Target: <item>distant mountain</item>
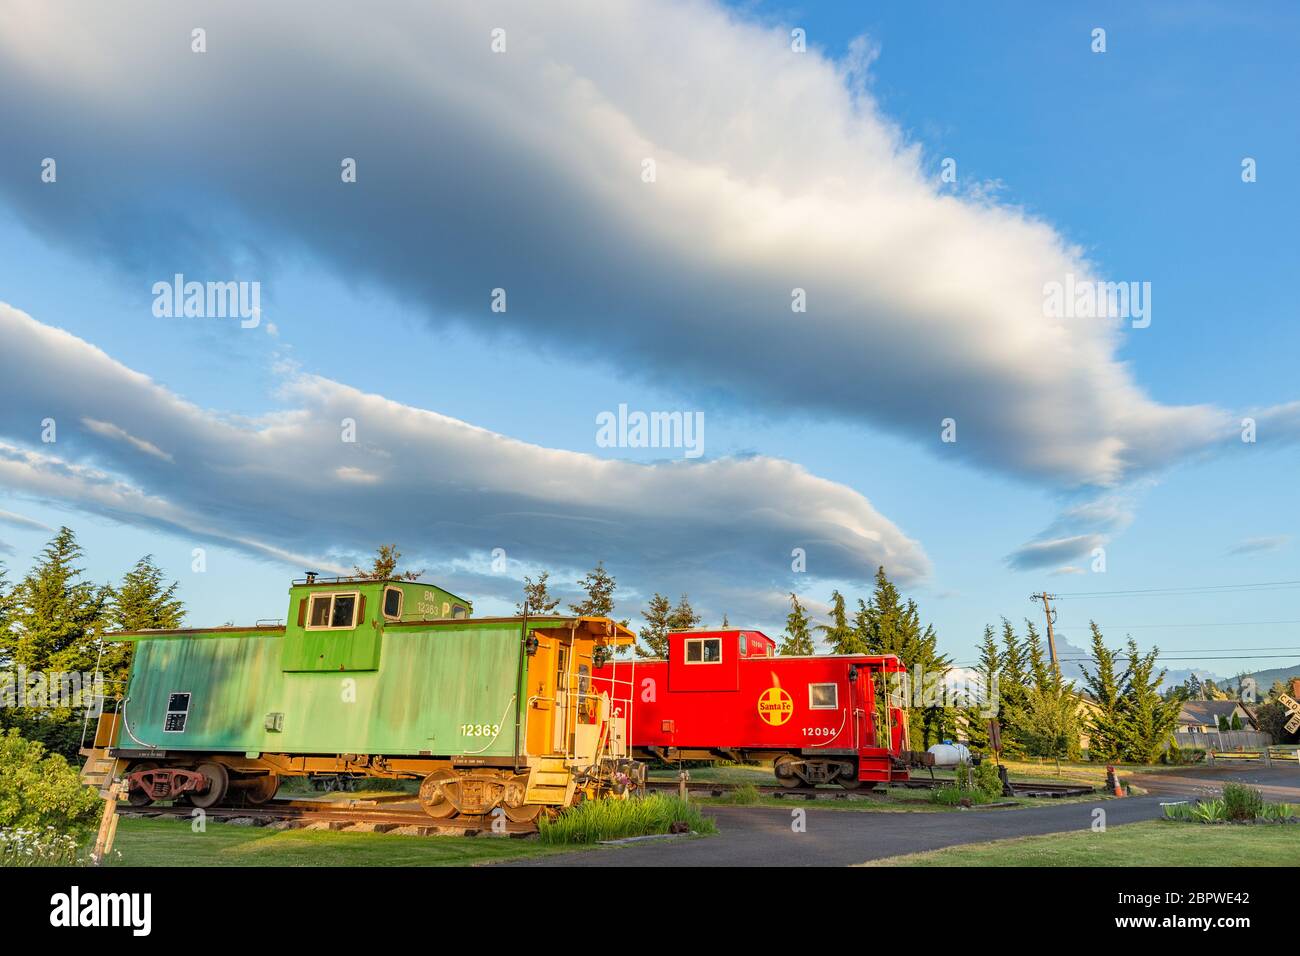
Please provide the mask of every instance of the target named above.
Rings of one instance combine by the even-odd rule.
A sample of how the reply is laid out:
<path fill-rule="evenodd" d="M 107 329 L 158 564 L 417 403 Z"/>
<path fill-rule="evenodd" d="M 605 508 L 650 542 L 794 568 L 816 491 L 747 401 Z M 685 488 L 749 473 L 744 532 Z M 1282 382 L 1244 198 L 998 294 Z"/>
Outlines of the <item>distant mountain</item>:
<path fill-rule="evenodd" d="M 1258 691 L 1261 695 L 1266 694 L 1274 682 L 1281 680 L 1285 682 L 1294 677 L 1300 677 L 1300 662 L 1281 667 L 1259 671 L 1246 675 L 1254 678 Z M 1237 686 L 1237 677 L 1233 676 L 1220 684 L 1216 681 L 1219 686 L 1235 690 Z"/>

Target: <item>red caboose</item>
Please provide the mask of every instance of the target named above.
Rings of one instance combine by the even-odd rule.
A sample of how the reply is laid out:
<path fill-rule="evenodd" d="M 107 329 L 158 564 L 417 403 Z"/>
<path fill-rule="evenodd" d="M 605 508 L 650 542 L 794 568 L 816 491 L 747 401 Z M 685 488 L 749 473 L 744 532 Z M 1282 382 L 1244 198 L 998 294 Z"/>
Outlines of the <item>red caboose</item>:
<path fill-rule="evenodd" d="M 773 759 L 778 782 L 791 787 L 833 782 L 852 790 L 864 783 L 906 780 L 908 740 L 901 710 L 890 696 L 886 675 L 906 672 L 896 657 L 861 655 L 775 656 L 776 644 L 761 632 L 745 629 L 670 633 L 668 659 L 610 661 L 593 672 L 595 690 L 622 699 L 632 698 L 625 731 L 635 752 L 664 759 Z"/>

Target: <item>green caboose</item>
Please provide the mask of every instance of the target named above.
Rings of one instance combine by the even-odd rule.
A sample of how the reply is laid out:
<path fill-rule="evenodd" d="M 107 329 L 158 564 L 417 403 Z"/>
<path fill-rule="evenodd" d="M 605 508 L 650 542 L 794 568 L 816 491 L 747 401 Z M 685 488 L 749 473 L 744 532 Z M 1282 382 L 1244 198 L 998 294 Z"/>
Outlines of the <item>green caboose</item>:
<path fill-rule="evenodd" d="M 580 793 L 627 786 L 629 775 L 624 728 L 625 703 L 592 689 L 591 670 L 610 647 L 633 643 L 632 632 L 608 619 L 591 617 L 473 618 L 471 603 L 433 585 L 400 580 L 310 577 L 292 584 L 286 625 L 117 633 L 108 638 L 136 642 L 129 682 L 116 713 L 104 715 L 90 756 L 100 769 L 101 783 L 120 773 L 132 803 L 184 798 L 203 808 L 225 801 L 266 802 L 284 775 L 355 775 L 423 779 L 419 798 L 430 815 L 481 814 L 501 805 L 512 820 L 533 819 L 545 807 L 568 806 Z"/>

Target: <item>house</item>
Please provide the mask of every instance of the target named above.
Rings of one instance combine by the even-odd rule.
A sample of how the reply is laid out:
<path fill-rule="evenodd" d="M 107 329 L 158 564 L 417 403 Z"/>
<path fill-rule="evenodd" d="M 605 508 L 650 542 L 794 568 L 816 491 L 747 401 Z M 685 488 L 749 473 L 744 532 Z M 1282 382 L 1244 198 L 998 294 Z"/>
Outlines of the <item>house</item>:
<path fill-rule="evenodd" d="M 1202 734 L 1219 732 L 1223 720 L 1231 730 L 1234 717 L 1238 720 L 1238 729 L 1247 731 L 1257 730 L 1257 726 L 1253 713 L 1236 700 L 1220 700 L 1208 701 L 1190 700 L 1183 703 L 1178 718 L 1176 732 L 1182 734 Z"/>

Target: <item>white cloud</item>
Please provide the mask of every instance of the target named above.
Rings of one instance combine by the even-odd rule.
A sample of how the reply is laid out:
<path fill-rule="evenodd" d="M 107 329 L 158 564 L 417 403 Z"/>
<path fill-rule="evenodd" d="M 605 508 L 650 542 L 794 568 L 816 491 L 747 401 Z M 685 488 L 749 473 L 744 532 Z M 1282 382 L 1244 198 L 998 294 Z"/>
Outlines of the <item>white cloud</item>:
<path fill-rule="evenodd" d="M 11 512 L 0 510 L 0 523 L 6 524 L 19 529 L 37 531 L 51 532 L 55 530 L 43 523 L 31 518 Z"/>
<path fill-rule="evenodd" d="M 1206 405 L 1165 406 L 1144 393 L 1118 355 L 1123 335 L 1108 323 L 1043 318 L 1044 283 L 1099 278 L 1083 253 L 1042 220 L 994 201 L 992 186 L 945 194 L 926 172 L 923 157 L 876 104 L 867 81 L 874 46 L 863 40 L 840 65 L 814 52 L 791 54 L 787 29 L 761 26 L 702 0 L 629 3 L 386 4 L 381 28 L 358 32 L 343 0 L 272 5 L 119 3 L 76 8 L 19 0 L 0 7 L 0 83 L 10 94 L 0 196 L 40 229 L 147 276 L 248 271 L 274 276 L 270 249 L 306 250 L 333 271 L 381 284 L 426 310 L 430 321 L 510 328 L 548 347 L 559 342 L 688 391 L 696 385 L 783 413 L 829 415 L 879 426 L 937 448 L 940 420 L 957 419 L 959 442 L 943 449 L 987 468 L 1064 486 L 1114 484 L 1236 438 L 1239 417 Z M 58 203 L 25 165 L 50 151 L 95 159 L 95 177 L 60 177 Z M 1261 409 L 1261 441 L 1300 431 L 1300 409 Z M 209 52 L 193 55 L 185 38 L 200 19 L 209 30 Z M 490 314 L 486 289 L 508 288 L 509 312 Z M 358 158 L 358 183 L 337 181 L 342 156 Z M 507 53 L 490 53 L 489 29 L 505 25 Z M 132 243 L 119 242 L 118 225 L 126 214 L 139 227 Z M 807 290 L 807 314 L 790 312 L 794 287 Z M 645 158 L 656 160 L 656 182 L 640 179 Z M 234 131 L 258 150 L 232 150 Z"/>
<path fill-rule="evenodd" d="M 451 418 L 285 367 L 279 392 L 292 407 L 252 421 L 228 419 L 187 402 L 78 338 L 0 303 L 0 381 L 6 382 L 6 401 L 0 409 L 0 475 L 0 485 L 116 518 L 212 540 L 304 567 L 344 568 L 380 543 L 397 541 L 413 563 L 454 570 L 456 579 L 503 596 L 515 595 L 518 579 L 473 572 L 496 547 L 518 564 L 566 572 L 603 560 L 622 580 L 625 592 L 702 593 L 739 621 L 756 608 L 775 608 L 797 579 L 869 581 L 879 563 L 904 582 L 924 576 L 930 567 L 923 551 L 858 493 L 789 462 L 765 457 L 637 464 L 529 444 Z M 60 421 L 57 444 L 41 445 L 29 424 L 48 416 Z M 792 575 L 789 554 L 796 545 L 809 553 L 809 575 Z M 342 441 L 340 421 L 354 420 L 356 442 Z M 139 454 L 142 445 L 170 448 L 167 458 Z"/>

